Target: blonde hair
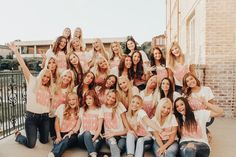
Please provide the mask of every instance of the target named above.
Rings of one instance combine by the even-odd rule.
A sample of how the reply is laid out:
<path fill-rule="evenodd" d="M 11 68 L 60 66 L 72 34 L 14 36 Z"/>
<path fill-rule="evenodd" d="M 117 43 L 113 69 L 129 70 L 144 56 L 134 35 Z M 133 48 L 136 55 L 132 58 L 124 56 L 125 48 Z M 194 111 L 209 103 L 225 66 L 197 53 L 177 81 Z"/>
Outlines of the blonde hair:
<path fill-rule="evenodd" d="M 137 130 L 138 128 L 137 122 L 137 118 L 138 114 L 136 114 L 138 110 L 142 108 L 143 106 L 143 99 L 138 95 L 133 95 L 131 100 L 136 98 L 140 101 L 141 105 L 140 104 L 139 109 L 135 112 L 132 111 L 130 105 L 129 106 L 127 114 L 127 118 L 129 122 L 133 129 Z"/>
<path fill-rule="evenodd" d="M 67 87 L 67 92 L 72 92 L 72 91 L 74 87 L 74 74 L 72 70 L 69 69 L 65 70 L 64 70 L 61 75 L 58 81 L 57 82 L 53 92 L 55 96 L 60 90 L 61 92 L 61 88 L 63 77 L 69 72 L 70 72 L 72 77 L 70 83 Z"/>
<path fill-rule="evenodd" d="M 73 34 L 73 38 L 78 38 L 81 44 L 82 51 L 85 51 L 86 47 L 86 46 L 83 40 L 83 33 L 81 28 L 80 27 L 76 27 Z M 77 33 L 78 29 L 81 33 L 82 34 L 78 37 L 76 33 Z"/>
<path fill-rule="evenodd" d="M 114 118 L 117 108 L 120 102 L 119 99 L 119 94 L 117 90 L 113 89 L 112 89 L 110 90 L 109 90 L 106 96 L 107 96 L 111 93 L 115 93 L 116 102 L 113 104 L 112 109 L 112 120 Z M 106 106 L 106 103 L 105 104 Z"/>
<path fill-rule="evenodd" d="M 181 56 L 179 56 L 182 62 L 184 63 L 185 60 L 184 55 L 178 43 L 176 42 L 172 42 L 169 52 L 167 54 L 167 65 L 172 69 L 176 68 L 175 67 L 176 61 L 176 57 L 173 55 L 172 50 L 173 47 L 177 47 L 179 49 L 180 55 Z"/>
<path fill-rule="evenodd" d="M 75 37 L 73 37 L 70 42 L 69 45 L 69 53 L 76 51 L 74 47 L 73 48 L 73 43 L 77 40 L 79 42 L 80 48 L 79 50 L 82 52 L 84 51 L 83 47 L 83 43 L 82 42 L 79 38 Z"/>
<path fill-rule="evenodd" d="M 50 91 L 53 86 L 52 75 L 52 74 L 50 70 L 46 68 L 42 69 L 37 77 L 37 80 L 33 90 L 34 93 L 37 93 L 35 92 L 43 86 L 42 83 L 42 79 L 46 73 L 49 73 L 50 75 L 50 79 L 47 84 L 46 86 L 46 88 L 47 86 Z"/>
<path fill-rule="evenodd" d="M 121 101 L 125 106 L 125 101 L 128 101 L 128 105 L 129 104 L 131 100 L 133 95 L 131 82 L 130 82 L 128 78 L 123 76 L 120 76 L 118 79 L 118 91 L 120 95 L 120 99 Z M 127 84 L 128 88 L 128 95 L 126 95 L 126 93 L 120 88 L 119 83 L 120 80 L 124 80 Z M 127 105 L 126 107 L 128 107 Z"/>
<path fill-rule="evenodd" d="M 156 77 L 157 82 L 157 86 L 156 87 L 153 91 L 152 94 L 152 99 L 153 97 L 152 102 L 153 106 L 156 106 L 157 105 L 158 95 L 160 95 L 159 86 L 160 84 L 158 78 L 157 80 L 157 75 L 154 75 L 150 77 L 147 82 L 146 88 L 144 90 L 144 94 L 146 97 L 148 85 L 149 80 L 153 77 Z"/>
<path fill-rule="evenodd" d="M 110 73 L 110 69 L 109 64 L 107 60 L 104 56 L 100 55 L 99 54 L 98 58 L 96 58 L 94 66 L 95 69 L 94 73 L 95 71 L 95 77 L 98 77 L 99 76 L 101 72 L 101 67 L 100 69 L 99 64 L 101 61 L 105 61 L 107 65 L 106 75 L 108 75 Z"/>
<path fill-rule="evenodd" d="M 69 119 L 69 118 L 72 114 L 70 108 L 71 110 L 70 104 L 68 103 L 71 96 L 75 96 L 77 101 L 77 106 L 76 106 L 74 111 L 76 112 L 74 112 L 76 117 L 78 117 L 79 105 L 79 100 L 78 96 L 75 92 L 71 92 L 70 94 L 69 92 L 66 98 L 66 102 L 65 106 L 66 104 L 65 109 L 63 114 L 65 118 L 65 119 Z"/>
<path fill-rule="evenodd" d="M 170 107 L 170 112 L 166 118 L 164 123 L 163 126 L 166 122 L 168 125 L 171 121 L 173 110 L 173 105 L 170 99 L 168 98 L 162 98 L 159 102 L 157 107 L 156 109 L 155 116 L 154 114 L 155 119 L 159 122 L 160 125 L 162 120 L 161 114 L 161 110 L 163 106 L 164 105 L 168 103 L 170 104 L 171 108 Z"/>
<path fill-rule="evenodd" d="M 54 78 L 53 83 L 56 83 L 58 77 L 59 79 L 60 75 L 58 69 L 56 57 L 55 55 L 51 55 L 50 57 L 46 58 L 45 65 L 44 67 L 48 69 L 48 65 L 50 60 L 53 59 L 54 59 L 54 60 L 56 64 L 56 69 L 54 73 L 51 72 L 52 76 L 53 80 Z"/>
<path fill-rule="evenodd" d="M 110 60 L 113 60 L 115 56 L 113 49 L 113 46 L 114 44 L 118 46 L 119 52 L 118 53 L 118 57 L 121 59 L 123 55 L 123 51 L 121 47 L 119 42 L 115 41 L 111 43 L 110 48 L 111 51 L 110 56 Z"/>

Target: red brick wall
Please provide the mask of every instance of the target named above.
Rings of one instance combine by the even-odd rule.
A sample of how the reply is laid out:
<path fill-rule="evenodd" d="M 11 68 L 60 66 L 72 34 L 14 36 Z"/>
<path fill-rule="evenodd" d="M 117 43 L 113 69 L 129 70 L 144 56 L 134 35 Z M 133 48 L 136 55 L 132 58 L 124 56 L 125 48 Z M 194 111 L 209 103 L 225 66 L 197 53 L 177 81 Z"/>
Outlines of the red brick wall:
<path fill-rule="evenodd" d="M 206 86 L 211 87 L 216 98 L 217 104 L 223 107 L 225 111 L 225 116 L 230 117 L 236 117 L 236 83 L 236 36 L 236 1 L 234 0 L 207 0 L 206 5 L 206 73 L 205 80 Z"/>

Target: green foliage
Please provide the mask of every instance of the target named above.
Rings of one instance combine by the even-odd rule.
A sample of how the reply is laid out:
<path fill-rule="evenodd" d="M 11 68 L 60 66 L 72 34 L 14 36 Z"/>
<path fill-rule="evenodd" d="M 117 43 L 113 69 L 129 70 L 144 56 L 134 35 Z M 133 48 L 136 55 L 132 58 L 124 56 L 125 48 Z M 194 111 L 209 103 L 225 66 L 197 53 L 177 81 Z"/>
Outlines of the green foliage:
<path fill-rule="evenodd" d="M 19 65 L 18 61 L 14 58 L 15 59 L 1 59 L 0 62 L 0 70 L 12 70 L 13 67 L 13 70 L 17 70 Z M 42 59 L 40 58 L 24 58 L 24 60 L 26 64 L 29 69 L 29 70 L 36 71 L 40 71 L 41 69 L 42 68 L 38 65 L 42 62 Z"/>
<path fill-rule="evenodd" d="M 13 70 L 17 70 L 18 69 L 18 65 L 19 65 L 16 59 L 1 59 L 0 62 L 0 70 L 12 70 L 13 67 Z"/>
<path fill-rule="evenodd" d="M 13 55 L 9 53 L 6 57 L 6 59 L 13 59 Z"/>
<path fill-rule="evenodd" d="M 0 55 L 0 60 L 3 59 L 4 59 L 4 57 Z"/>
<path fill-rule="evenodd" d="M 145 42 L 141 45 L 141 49 L 146 53 L 149 58 L 150 58 L 151 46 L 151 42 Z"/>

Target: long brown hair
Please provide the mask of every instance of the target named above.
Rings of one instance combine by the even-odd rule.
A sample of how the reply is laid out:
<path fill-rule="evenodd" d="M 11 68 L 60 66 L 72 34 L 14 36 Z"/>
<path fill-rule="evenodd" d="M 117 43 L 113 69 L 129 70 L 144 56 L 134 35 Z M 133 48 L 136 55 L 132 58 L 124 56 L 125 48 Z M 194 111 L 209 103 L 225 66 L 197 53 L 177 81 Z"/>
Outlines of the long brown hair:
<path fill-rule="evenodd" d="M 196 132 L 197 130 L 197 122 L 194 115 L 193 111 L 188 102 L 186 98 L 182 97 L 180 97 L 176 99 L 174 103 L 174 113 L 177 119 L 179 126 L 178 124 L 178 129 L 181 135 L 182 132 L 183 127 L 184 128 L 189 132 Z M 177 111 L 176 103 L 179 101 L 182 101 L 184 103 L 185 109 L 185 120 L 183 119 L 183 115 Z"/>
<path fill-rule="evenodd" d="M 189 97 L 191 95 L 192 91 L 193 90 L 189 87 L 188 87 L 186 79 L 190 76 L 191 76 L 196 80 L 197 86 L 199 86 L 200 88 L 201 84 L 199 80 L 195 75 L 190 72 L 189 72 L 185 74 L 183 78 L 183 86 L 182 91 L 186 97 Z"/>

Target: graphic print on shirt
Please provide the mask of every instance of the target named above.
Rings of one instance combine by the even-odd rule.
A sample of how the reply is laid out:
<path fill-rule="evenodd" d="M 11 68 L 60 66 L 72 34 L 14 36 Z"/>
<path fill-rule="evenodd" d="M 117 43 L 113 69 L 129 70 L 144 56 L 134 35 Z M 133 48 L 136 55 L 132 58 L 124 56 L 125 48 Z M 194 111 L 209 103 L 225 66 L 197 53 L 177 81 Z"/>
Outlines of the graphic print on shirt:
<path fill-rule="evenodd" d="M 98 126 L 98 115 L 96 114 L 84 113 L 82 119 L 83 123 L 82 121 L 84 131 L 90 131 L 95 132 L 97 130 Z"/>
<path fill-rule="evenodd" d="M 49 105 L 50 103 L 51 94 L 50 94 L 49 90 L 38 89 L 36 92 L 36 102 L 41 105 Z"/>

